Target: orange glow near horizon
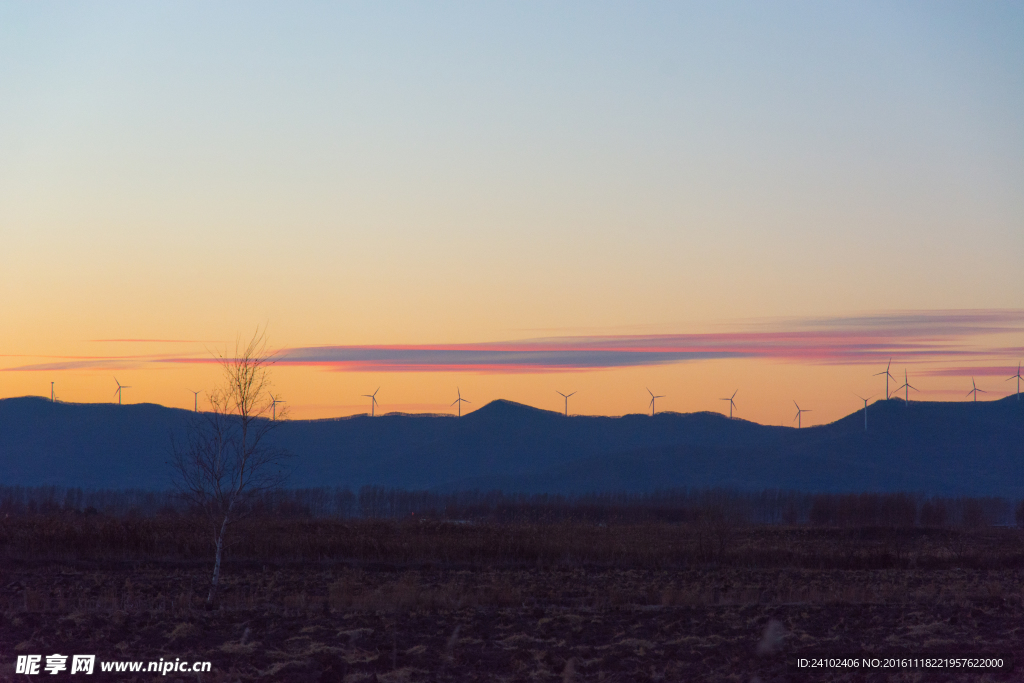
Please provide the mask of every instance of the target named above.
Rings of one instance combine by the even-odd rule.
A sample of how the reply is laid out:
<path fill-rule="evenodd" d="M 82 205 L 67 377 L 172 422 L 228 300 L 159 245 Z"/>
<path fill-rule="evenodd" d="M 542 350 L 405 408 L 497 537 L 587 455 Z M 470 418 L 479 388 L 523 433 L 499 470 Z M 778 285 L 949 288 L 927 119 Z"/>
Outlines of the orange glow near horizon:
<path fill-rule="evenodd" d="M 890 314 L 829 320 L 760 322 L 756 328 L 673 335 L 595 335 L 474 344 L 324 346 L 279 348 L 272 376 L 276 394 L 285 400 L 290 419 L 321 419 L 369 412 L 362 395 L 380 387 L 378 412 L 453 413 L 457 387 L 471 403 L 462 407 L 465 414 L 499 398 L 560 412 L 565 404 L 557 392 L 578 392 L 569 401 L 570 414 L 613 415 L 649 412 L 648 388 L 666 396 L 657 402 L 658 411 L 728 413 L 728 402 L 721 400 L 737 391 L 735 417 L 768 424 L 792 424 L 795 400 L 805 409 L 804 426 L 832 422 L 863 405 L 856 395 L 878 399 L 885 393 L 885 378 L 877 375 L 894 356 L 890 392 L 903 383 L 905 371 L 913 388 L 910 400 L 965 400 L 973 375 L 988 401 L 1014 393 L 1016 385 L 1006 379 L 1017 372 L 1012 356 L 1023 354 L 1024 313 L 1016 311 L 954 311 Z M 215 353 L 206 341 L 121 339 L 80 344 L 118 352 L 49 357 L 7 356 L 0 360 L 5 396 L 32 395 L 49 396 L 49 381 L 55 381 L 57 399 L 69 402 L 116 402 L 114 377 L 132 387 L 124 392 L 125 403 L 154 403 L 188 409 L 194 405 L 191 390 L 208 391 L 217 386 L 221 373 Z"/>

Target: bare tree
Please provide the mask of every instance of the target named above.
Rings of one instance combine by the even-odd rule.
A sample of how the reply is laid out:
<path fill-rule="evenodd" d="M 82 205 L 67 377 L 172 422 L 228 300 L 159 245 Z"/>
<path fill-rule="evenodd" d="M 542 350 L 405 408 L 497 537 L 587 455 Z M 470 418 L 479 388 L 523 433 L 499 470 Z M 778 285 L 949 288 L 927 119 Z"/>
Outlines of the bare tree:
<path fill-rule="evenodd" d="M 268 419 L 271 403 L 270 367 L 274 359 L 267 351 L 266 331 L 258 328 L 246 346 L 237 340 L 234 356 L 217 356 L 224 373 L 224 387 L 210 393 L 210 411 L 194 415 L 184 442 L 172 441 L 174 484 L 179 494 L 210 523 L 215 550 L 215 561 L 210 590 L 206 602 L 208 610 L 215 604 L 227 531 L 230 525 L 251 511 L 251 501 L 257 495 L 280 487 L 288 475 L 283 466 L 290 454 L 270 442 L 269 435 L 280 422 Z"/>

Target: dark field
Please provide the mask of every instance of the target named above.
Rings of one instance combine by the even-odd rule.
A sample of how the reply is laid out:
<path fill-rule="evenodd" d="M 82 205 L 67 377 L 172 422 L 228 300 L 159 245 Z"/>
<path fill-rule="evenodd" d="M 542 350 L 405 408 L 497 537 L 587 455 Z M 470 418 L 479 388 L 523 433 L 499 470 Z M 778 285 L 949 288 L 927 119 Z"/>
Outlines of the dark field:
<path fill-rule="evenodd" d="M 92 653 L 102 660 L 210 660 L 213 671 L 205 674 L 95 674 L 82 680 L 321 681 L 575 681 L 1024 680 L 1021 670 L 971 674 L 930 671 L 805 673 L 792 666 L 796 658 L 841 654 L 868 656 L 972 653 L 1010 655 L 1024 653 L 1024 536 L 1013 528 L 831 528 L 740 525 L 721 521 L 668 524 L 530 524 L 301 520 L 249 520 L 234 530 L 216 610 L 204 609 L 212 558 L 207 531 L 184 517 L 115 518 L 102 515 L 54 514 L 9 516 L 0 523 L 0 677 L 4 680 L 78 680 L 79 676 L 15 676 L 14 659 L 17 654 Z"/>

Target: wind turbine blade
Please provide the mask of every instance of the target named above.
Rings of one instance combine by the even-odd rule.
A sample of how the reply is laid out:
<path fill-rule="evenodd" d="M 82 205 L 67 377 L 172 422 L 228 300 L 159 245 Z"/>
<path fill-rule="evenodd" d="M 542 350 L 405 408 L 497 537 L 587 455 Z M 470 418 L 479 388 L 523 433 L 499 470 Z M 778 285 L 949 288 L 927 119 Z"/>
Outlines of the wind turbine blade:
<path fill-rule="evenodd" d="M 654 397 L 653 392 L 650 391 L 650 389 L 645 387 L 648 391 L 652 398 Z"/>
<path fill-rule="evenodd" d="M 460 399 L 463 401 L 461 402 L 471 403 L 471 401 L 464 399 Z"/>
<path fill-rule="evenodd" d="M 736 390 L 735 390 L 733 394 L 730 398 L 730 400 L 734 399 L 735 395 L 738 393 L 738 389 Z"/>
<path fill-rule="evenodd" d="M 574 396 L 573 395 L 578 392 L 576 391 L 573 392 L 568 395 L 568 397 Z"/>

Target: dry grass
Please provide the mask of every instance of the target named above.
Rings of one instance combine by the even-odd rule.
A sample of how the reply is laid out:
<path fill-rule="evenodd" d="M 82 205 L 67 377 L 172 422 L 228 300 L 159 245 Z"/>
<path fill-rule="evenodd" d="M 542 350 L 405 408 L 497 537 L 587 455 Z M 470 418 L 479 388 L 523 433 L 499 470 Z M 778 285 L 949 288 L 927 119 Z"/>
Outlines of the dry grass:
<path fill-rule="evenodd" d="M 445 566 L 589 566 L 664 568 L 712 564 L 757 567 L 799 567 L 823 569 L 946 568 L 1001 568 L 1019 566 L 1024 560 L 1024 537 L 1019 529 L 838 528 L 751 526 L 734 523 L 662 523 L 603 525 L 568 522 L 552 524 L 461 524 L 433 521 L 410 522 L 259 519 L 240 524 L 230 533 L 226 561 L 249 563 L 380 563 L 399 566 L 434 564 Z M 117 562 L 206 562 L 212 555 L 209 530 L 192 520 L 179 517 L 136 519 L 66 514 L 20 516 L 0 520 L 0 558 L 10 561 Z"/>

